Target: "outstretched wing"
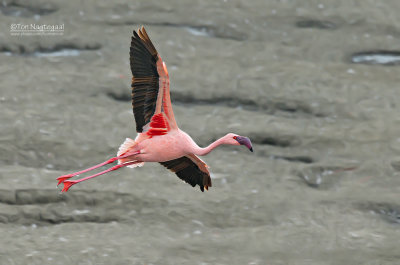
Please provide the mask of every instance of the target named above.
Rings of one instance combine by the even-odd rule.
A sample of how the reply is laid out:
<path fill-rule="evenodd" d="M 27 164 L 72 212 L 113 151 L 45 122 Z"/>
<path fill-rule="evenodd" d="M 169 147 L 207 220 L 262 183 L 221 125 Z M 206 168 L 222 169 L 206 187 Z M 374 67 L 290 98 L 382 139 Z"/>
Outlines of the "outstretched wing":
<path fill-rule="evenodd" d="M 173 113 L 170 99 L 169 84 L 169 78 L 167 68 L 162 60 L 143 27 L 137 31 L 133 31 L 130 50 L 130 61 L 131 71 L 133 76 L 132 81 L 132 103 L 133 111 L 136 123 L 136 130 L 140 133 L 145 132 L 151 128 L 151 123 L 149 128 L 145 126 L 151 122 L 156 125 L 160 124 L 159 120 L 165 120 L 166 127 L 156 129 L 176 129 L 177 127 Z M 154 115 L 163 113 L 157 116 L 157 121 L 153 121 Z"/>
<path fill-rule="evenodd" d="M 202 192 L 204 192 L 204 187 L 207 191 L 209 186 L 210 188 L 212 185 L 210 174 L 205 163 L 195 155 L 188 156 L 184 156 L 180 158 L 164 162 L 160 162 L 163 166 L 175 173 L 181 179 L 193 187 L 199 185 Z"/>

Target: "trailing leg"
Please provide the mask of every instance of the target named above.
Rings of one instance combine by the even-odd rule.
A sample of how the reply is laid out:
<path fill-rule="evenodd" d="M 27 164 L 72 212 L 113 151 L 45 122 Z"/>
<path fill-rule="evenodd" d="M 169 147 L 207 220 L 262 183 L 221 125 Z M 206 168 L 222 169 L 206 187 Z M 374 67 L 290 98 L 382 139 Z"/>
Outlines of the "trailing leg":
<path fill-rule="evenodd" d="M 62 192 L 67 192 L 71 186 L 83 181 L 85 181 L 98 176 L 108 173 L 108 172 L 116 170 L 122 167 L 129 166 L 139 162 L 137 161 L 133 161 L 135 162 L 130 162 L 122 164 L 116 165 L 108 169 L 90 176 L 77 180 L 64 180 L 63 182 L 64 186 L 62 190 Z"/>
<path fill-rule="evenodd" d="M 73 177 L 87 172 L 98 168 L 108 164 L 110 164 L 116 161 L 116 160 L 126 158 L 140 153 L 140 151 L 136 151 L 132 153 L 126 153 L 116 157 L 111 158 L 106 161 L 92 167 L 88 168 L 84 170 L 69 174 L 61 176 L 57 178 L 58 182 L 57 186 L 62 183 L 68 179 Z"/>

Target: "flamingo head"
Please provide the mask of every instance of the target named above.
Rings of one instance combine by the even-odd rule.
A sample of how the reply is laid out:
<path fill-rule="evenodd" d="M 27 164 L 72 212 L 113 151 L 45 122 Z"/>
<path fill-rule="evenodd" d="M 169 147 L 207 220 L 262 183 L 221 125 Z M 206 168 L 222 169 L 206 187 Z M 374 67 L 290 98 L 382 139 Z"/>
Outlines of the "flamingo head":
<path fill-rule="evenodd" d="M 229 144 L 236 145 L 243 145 L 247 147 L 252 153 L 253 151 L 252 144 L 250 139 L 248 137 L 242 136 L 235 134 L 231 133 L 226 135 L 228 139 L 227 139 Z"/>

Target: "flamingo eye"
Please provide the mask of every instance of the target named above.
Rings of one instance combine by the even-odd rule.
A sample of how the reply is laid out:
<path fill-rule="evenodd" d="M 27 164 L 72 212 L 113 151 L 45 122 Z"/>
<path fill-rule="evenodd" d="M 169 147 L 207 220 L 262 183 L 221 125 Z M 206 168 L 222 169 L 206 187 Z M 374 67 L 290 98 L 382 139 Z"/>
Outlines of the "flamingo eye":
<path fill-rule="evenodd" d="M 236 140 L 238 138 L 235 136 L 232 138 Z"/>

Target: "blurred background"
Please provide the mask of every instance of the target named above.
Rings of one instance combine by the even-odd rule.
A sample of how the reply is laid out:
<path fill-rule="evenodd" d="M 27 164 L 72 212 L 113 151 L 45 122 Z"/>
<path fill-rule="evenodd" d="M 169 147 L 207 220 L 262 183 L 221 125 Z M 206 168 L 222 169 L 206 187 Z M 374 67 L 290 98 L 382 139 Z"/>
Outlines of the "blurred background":
<path fill-rule="evenodd" d="M 399 91 L 400 71 L 400 2 L 367 0 L 247 1 L 232 0 L 212 1 L 104 1 L 19 1 L 3 0 L 0 4 L 0 235 L 0 264 L 361 264 L 399 264 L 400 212 L 400 118 Z M 228 132 L 249 136 L 254 144 L 254 154 L 241 147 L 221 147 L 204 158 L 212 170 L 213 186 L 207 193 L 191 187 L 160 165 L 149 163 L 142 168 L 120 170 L 77 185 L 64 195 L 56 186 L 56 177 L 99 163 L 113 156 L 126 137 L 134 138 L 136 134 L 130 99 L 129 45 L 132 32 L 143 24 L 169 69 L 172 99 L 178 124 L 203 147 Z M 36 34 L 23 28 L 30 24 L 64 27 L 56 34 Z"/>

